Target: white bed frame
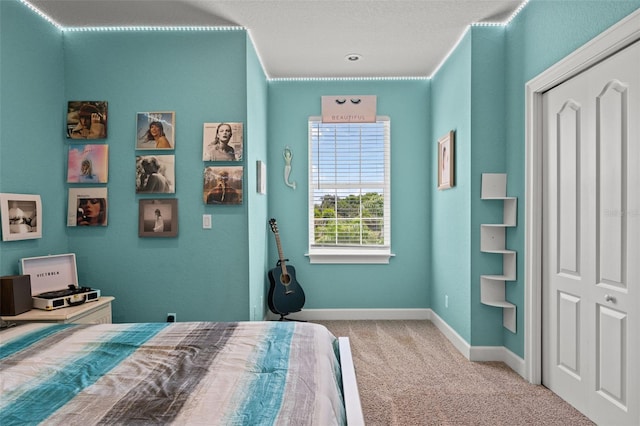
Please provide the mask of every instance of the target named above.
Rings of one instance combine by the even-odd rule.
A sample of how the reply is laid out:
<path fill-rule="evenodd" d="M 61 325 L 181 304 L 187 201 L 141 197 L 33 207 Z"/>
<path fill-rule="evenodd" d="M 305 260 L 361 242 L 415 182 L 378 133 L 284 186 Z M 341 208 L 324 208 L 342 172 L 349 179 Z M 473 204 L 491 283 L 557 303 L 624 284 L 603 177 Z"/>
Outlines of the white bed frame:
<path fill-rule="evenodd" d="M 345 408 L 348 426 L 365 426 L 364 419 L 355 372 L 349 339 L 348 337 L 338 337 L 340 360 L 341 366 Z"/>

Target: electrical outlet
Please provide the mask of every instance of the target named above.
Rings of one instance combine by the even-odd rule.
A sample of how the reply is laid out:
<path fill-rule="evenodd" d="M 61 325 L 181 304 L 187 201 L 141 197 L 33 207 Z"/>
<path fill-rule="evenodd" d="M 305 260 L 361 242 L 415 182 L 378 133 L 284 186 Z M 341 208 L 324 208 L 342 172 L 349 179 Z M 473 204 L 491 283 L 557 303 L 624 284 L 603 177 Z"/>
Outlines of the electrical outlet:
<path fill-rule="evenodd" d="M 448 295 L 445 295 L 445 308 L 448 308 Z"/>
<path fill-rule="evenodd" d="M 168 313 L 167 316 L 167 322 L 177 322 L 177 317 L 176 313 Z"/>

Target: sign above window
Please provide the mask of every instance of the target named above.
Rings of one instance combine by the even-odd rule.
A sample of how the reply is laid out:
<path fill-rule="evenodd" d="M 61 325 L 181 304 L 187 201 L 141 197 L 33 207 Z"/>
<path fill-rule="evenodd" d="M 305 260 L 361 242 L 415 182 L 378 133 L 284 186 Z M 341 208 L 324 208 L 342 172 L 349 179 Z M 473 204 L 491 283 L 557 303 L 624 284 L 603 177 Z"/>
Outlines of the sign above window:
<path fill-rule="evenodd" d="M 371 123 L 376 122 L 376 107 L 377 97 L 374 95 L 340 95 L 338 96 L 322 96 L 322 122 L 327 123 Z"/>

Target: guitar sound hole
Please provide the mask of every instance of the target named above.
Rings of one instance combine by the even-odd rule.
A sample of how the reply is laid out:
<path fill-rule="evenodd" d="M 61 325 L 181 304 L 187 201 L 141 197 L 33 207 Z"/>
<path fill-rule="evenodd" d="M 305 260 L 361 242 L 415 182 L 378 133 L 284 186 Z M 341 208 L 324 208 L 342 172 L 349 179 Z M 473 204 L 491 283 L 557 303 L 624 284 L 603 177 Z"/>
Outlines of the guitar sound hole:
<path fill-rule="evenodd" d="M 289 284 L 291 279 L 290 280 L 290 275 L 284 275 L 284 274 L 280 276 L 282 284 L 287 285 Z"/>

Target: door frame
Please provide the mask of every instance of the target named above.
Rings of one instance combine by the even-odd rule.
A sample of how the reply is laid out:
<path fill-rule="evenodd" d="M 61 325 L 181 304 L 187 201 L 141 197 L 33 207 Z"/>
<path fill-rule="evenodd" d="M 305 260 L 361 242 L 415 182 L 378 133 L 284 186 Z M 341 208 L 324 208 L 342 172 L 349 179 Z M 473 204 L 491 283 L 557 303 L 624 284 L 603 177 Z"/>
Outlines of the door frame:
<path fill-rule="evenodd" d="M 543 131 L 542 96 L 544 92 L 560 84 L 640 39 L 640 10 L 636 10 L 593 39 L 528 82 L 525 88 L 525 245 L 525 301 L 525 377 L 530 383 L 541 384 L 542 380 L 542 212 L 540 208 L 543 199 L 542 182 L 542 151 Z"/>

